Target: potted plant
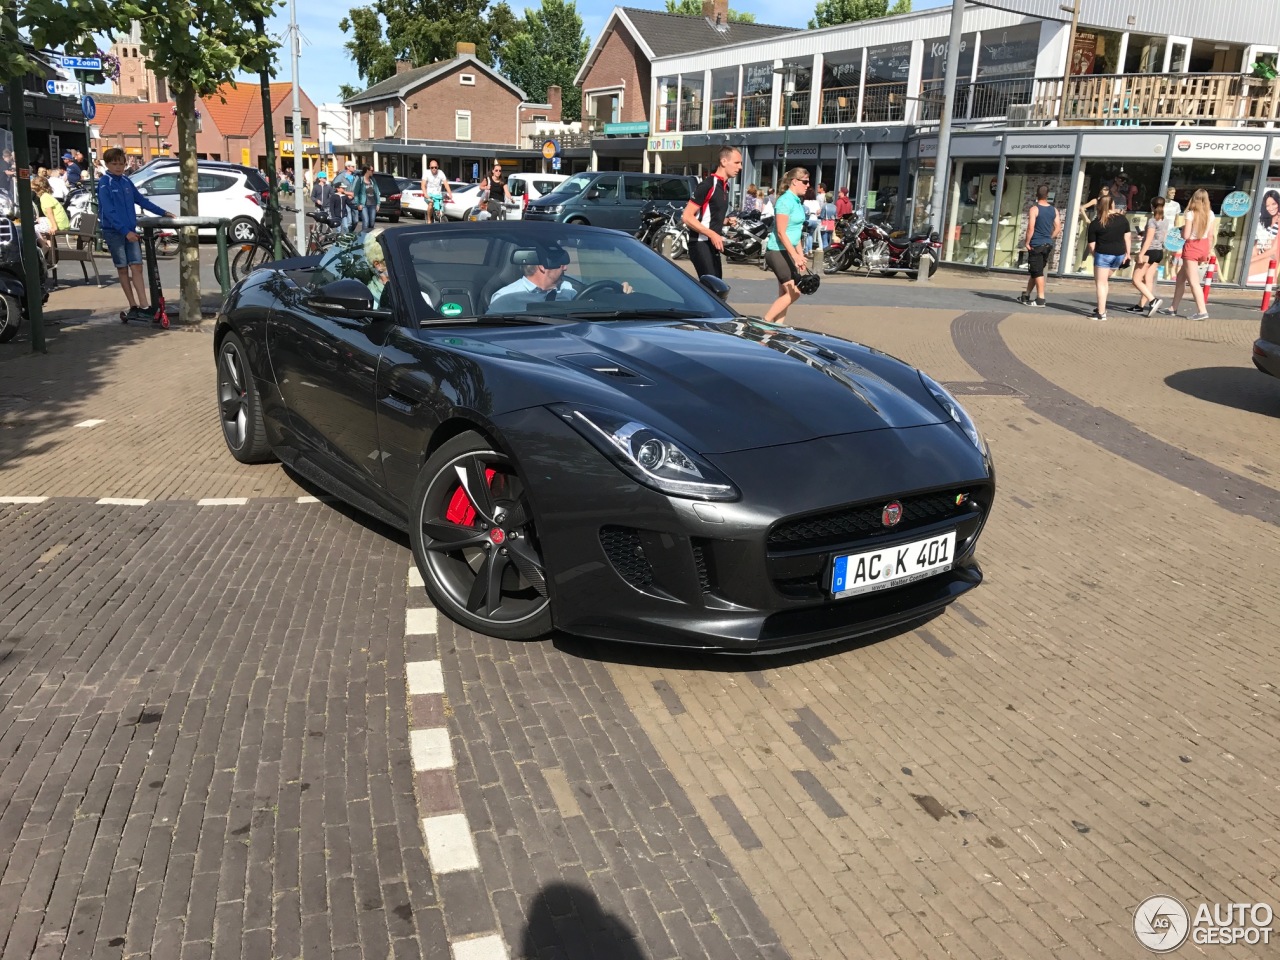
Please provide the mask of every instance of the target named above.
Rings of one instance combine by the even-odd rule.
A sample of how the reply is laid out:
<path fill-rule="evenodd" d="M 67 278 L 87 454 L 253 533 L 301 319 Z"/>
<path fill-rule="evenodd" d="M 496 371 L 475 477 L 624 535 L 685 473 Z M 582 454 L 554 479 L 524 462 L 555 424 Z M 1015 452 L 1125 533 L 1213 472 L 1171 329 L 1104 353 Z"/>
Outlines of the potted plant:
<path fill-rule="evenodd" d="M 1251 78 L 1255 80 L 1260 80 L 1269 83 L 1275 80 L 1278 75 L 1276 65 L 1263 60 L 1257 60 L 1251 66 Z"/>

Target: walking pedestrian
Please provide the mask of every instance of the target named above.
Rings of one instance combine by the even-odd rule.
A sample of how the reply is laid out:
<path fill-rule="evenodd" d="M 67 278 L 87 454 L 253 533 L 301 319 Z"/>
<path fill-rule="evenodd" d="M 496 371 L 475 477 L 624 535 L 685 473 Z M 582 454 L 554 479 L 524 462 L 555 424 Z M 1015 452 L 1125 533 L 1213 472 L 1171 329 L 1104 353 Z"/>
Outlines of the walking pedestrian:
<path fill-rule="evenodd" d="M 446 195 L 452 202 L 452 192 L 447 177 L 440 169 L 437 160 L 430 159 L 428 169 L 421 180 L 421 189 L 426 200 L 426 221 L 430 223 L 438 220 L 443 221 L 443 206 Z"/>
<path fill-rule="evenodd" d="M 741 211 L 744 215 L 749 213 L 758 212 L 760 205 L 759 190 L 756 184 L 752 183 L 747 186 L 741 207 Z"/>
<path fill-rule="evenodd" d="M 489 179 L 487 207 L 491 219 L 502 220 L 506 218 L 506 209 L 505 204 L 511 200 L 509 187 L 503 173 L 503 168 L 496 162 L 492 167 Z"/>
<path fill-rule="evenodd" d="M 317 172 L 315 181 L 311 189 L 311 199 L 317 210 L 323 212 L 328 210 L 333 192 L 333 186 L 329 181 L 326 171 L 322 169 Z"/>
<path fill-rule="evenodd" d="M 1207 192 L 1203 189 L 1197 189 L 1186 207 L 1184 225 L 1182 229 L 1185 242 L 1181 252 L 1182 267 L 1177 276 L 1171 307 L 1160 311 L 1162 315 L 1177 316 L 1179 307 L 1188 285 L 1197 311 L 1189 319 L 1200 321 L 1208 319 L 1207 307 L 1202 290 L 1201 264 L 1209 259 L 1211 241 L 1216 232 L 1216 221 L 1212 212 Z"/>
<path fill-rule="evenodd" d="M 1046 303 L 1045 292 L 1045 274 L 1054 249 L 1054 241 L 1061 235 L 1062 225 L 1057 210 L 1048 199 L 1049 185 L 1043 184 L 1037 188 L 1037 198 L 1028 211 L 1028 224 L 1024 244 L 1027 255 L 1029 275 L 1027 286 L 1023 294 L 1018 298 L 1018 302 L 1029 306 L 1044 307 Z"/>
<path fill-rule="evenodd" d="M 343 232 L 351 232 L 358 215 L 355 201 L 356 191 L 356 184 L 359 179 L 354 161 L 348 160 L 345 164 L 343 173 L 336 177 L 334 183 L 334 191 L 343 199 L 340 229 Z"/>
<path fill-rule="evenodd" d="M 75 155 L 72 151 L 68 150 L 62 156 L 66 179 L 69 187 L 74 187 L 79 184 L 82 174 L 80 166 L 75 161 Z"/>
<path fill-rule="evenodd" d="M 803 205 L 806 214 L 803 238 L 804 242 L 804 252 L 806 257 L 811 256 L 816 243 L 819 239 L 821 208 L 822 204 L 816 192 L 812 189 L 807 192 Z M 816 244 L 821 248 L 820 243 Z"/>
<path fill-rule="evenodd" d="M 721 257 L 724 225 L 736 222 L 733 218 L 727 218 L 728 204 L 728 181 L 740 173 L 742 165 L 741 153 L 738 149 L 725 146 L 719 151 L 716 171 L 697 185 L 683 211 L 682 222 L 692 235 L 692 241 L 688 246 L 690 259 L 697 277 L 708 275 L 723 278 Z"/>
<path fill-rule="evenodd" d="M 836 202 L 836 214 L 837 218 L 842 218 L 853 213 L 853 205 L 847 187 L 841 187 L 838 192 L 838 196 Z"/>
<path fill-rule="evenodd" d="M 1092 320 L 1107 321 L 1107 301 L 1110 275 L 1116 270 L 1128 265 L 1131 246 L 1131 228 L 1127 218 L 1113 205 L 1110 195 L 1099 197 L 1097 204 L 1098 217 L 1088 226 L 1089 253 L 1093 255 L 1096 299 L 1096 309 L 1090 316 Z"/>
<path fill-rule="evenodd" d="M 807 272 L 807 261 L 798 248 L 805 228 L 806 214 L 801 198 L 809 190 L 810 178 L 807 169 L 797 167 L 787 171 L 778 187 L 779 194 L 774 209 L 774 224 L 766 243 L 765 262 L 778 280 L 779 295 L 764 316 L 764 321 L 785 324 L 789 307 L 799 298 L 800 292 L 792 276 Z"/>
<path fill-rule="evenodd" d="M 1142 244 L 1138 253 L 1132 283 L 1140 295 L 1139 303 L 1128 308 L 1129 312 L 1141 313 L 1149 317 L 1158 310 L 1162 302 L 1155 294 L 1154 287 L 1159 266 L 1163 259 L 1164 245 L 1169 225 L 1165 212 L 1166 203 L 1164 198 L 1156 197 L 1152 202 L 1152 209 L 1144 228 Z"/>

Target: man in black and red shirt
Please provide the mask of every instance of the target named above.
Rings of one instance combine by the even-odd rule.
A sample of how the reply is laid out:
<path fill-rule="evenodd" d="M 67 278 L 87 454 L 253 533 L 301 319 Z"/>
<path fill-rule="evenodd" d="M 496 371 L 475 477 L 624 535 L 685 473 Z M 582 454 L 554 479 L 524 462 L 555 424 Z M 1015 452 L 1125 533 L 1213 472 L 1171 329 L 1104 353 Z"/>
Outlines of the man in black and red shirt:
<path fill-rule="evenodd" d="M 716 172 L 699 183 L 685 209 L 682 220 L 693 236 L 689 248 L 689 255 L 697 276 L 711 275 L 722 278 L 721 252 L 723 248 L 722 232 L 725 224 L 728 207 L 728 180 L 738 176 L 742 166 L 742 158 L 739 150 L 731 147 L 720 148 Z"/>

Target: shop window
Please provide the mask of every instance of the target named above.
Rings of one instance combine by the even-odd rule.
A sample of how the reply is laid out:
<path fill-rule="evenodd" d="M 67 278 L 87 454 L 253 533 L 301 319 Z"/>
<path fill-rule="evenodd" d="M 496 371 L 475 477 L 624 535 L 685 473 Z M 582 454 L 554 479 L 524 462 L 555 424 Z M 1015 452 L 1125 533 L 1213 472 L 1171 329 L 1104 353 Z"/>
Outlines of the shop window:
<path fill-rule="evenodd" d="M 732 67 L 714 69 L 711 73 L 711 108 L 710 129 L 730 129 L 736 127 L 738 122 L 738 103 L 739 69 L 736 65 Z"/>
<path fill-rule="evenodd" d="M 772 62 L 750 63 L 743 66 L 742 81 L 741 110 L 738 126 L 742 128 L 768 127 L 770 123 L 770 105 L 772 96 L 773 70 Z"/>
<path fill-rule="evenodd" d="M 1080 205 L 1071 225 L 1075 235 L 1075 264 L 1067 264 L 1067 271 L 1091 275 L 1093 270 L 1092 260 L 1088 258 L 1087 231 L 1089 223 L 1096 218 L 1097 201 L 1105 189 L 1112 198 L 1115 207 L 1127 217 L 1131 227 L 1135 253 L 1140 245 L 1149 213 L 1151 200 L 1158 195 L 1163 164 L 1106 160 L 1090 161 L 1085 164 Z"/>
<path fill-rule="evenodd" d="M 675 131 L 677 124 L 679 78 L 675 76 L 658 77 L 658 119 L 657 130 L 661 132 Z"/>
<path fill-rule="evenodd" d="M 1165 38 L 1130 34 L 1122 72 L 1126 74 L 1140 74 L 1161 73 L 1166 42 Z"/>
<path fill-rule="evenodd" d="M 862 122 L 891 122 L 904 120 L 911 55 L 911 43 L 903 42 L 895 44 L 868 48 L 866 52 L 866 72 Z"/>
<path fill-rule="evenodd" d="M 925 40 L 919 120 L 940 120 L 942 113 L 943 102 L 942 93 L 948 56 L 949 36 L 941 36 Z M 976 34 L 970 33 L 962 36 L 957 77 L 958 81 L 954 101 L 953 116 L 957 118 L 969 118 L 970 87 L 969 81 L 972 75 L 975 50 Z"/>
<path fill-rule="evenodd" d="M 680 78 L 680 106 L 678 122 L 678 130 L 685 131 L 702 129 L 703 77 L 701 72 L 694 74 L 683 74 Z"/>

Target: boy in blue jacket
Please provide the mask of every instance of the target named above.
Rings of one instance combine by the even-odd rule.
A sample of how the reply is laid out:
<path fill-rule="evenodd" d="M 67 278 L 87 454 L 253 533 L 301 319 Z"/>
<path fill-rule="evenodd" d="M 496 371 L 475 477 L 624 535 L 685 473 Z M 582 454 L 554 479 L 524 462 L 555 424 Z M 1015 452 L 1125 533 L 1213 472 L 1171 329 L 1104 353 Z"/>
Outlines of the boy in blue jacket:
<path fill-rule="evenodd" d="M 168 217 L 172 215 L 139 193 L 135 185 L 124 173 L 126 166 L 126 155 L 122 148 L 115 147 L 104 151 L 103 158 L 107 171 L 98 181 L 97 190 L 100 222 L 103 237 L 117 269 L 121 286 L 130 304 L 129 315 L 138 319 L 149 315 L 141 305 L 149 302 L 143 279 L 142 256 L 137 227 L 135 204 L 159 216 Z"/>

